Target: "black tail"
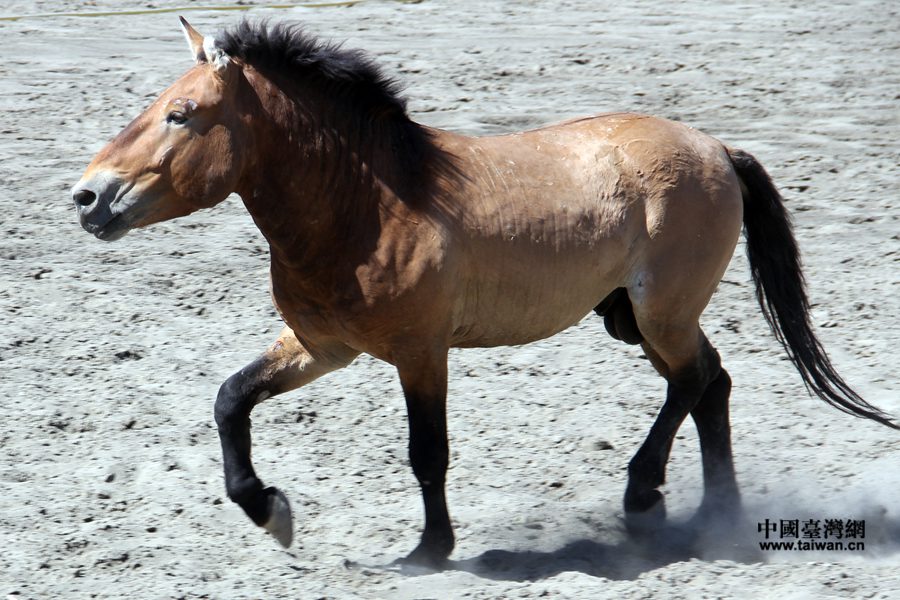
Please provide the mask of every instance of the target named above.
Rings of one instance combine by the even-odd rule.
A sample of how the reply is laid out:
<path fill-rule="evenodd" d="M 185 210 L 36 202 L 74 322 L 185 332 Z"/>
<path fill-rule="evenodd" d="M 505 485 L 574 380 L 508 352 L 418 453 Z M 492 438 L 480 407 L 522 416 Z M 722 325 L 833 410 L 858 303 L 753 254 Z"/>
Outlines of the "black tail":
<path fill-rule="evenodd" d="M 809 307 L 798 248 L 793 235 L 790 219 L 779 193 L 767 173 L 753 156 L 740 150 L 728 149 L 728 153 L 738 175 L 744 185 L 744 224 L 749 262 L 758 300 L 765 317 L 776 337 L 785 348 L 809 389 L 824 401 L 847 413 L 873 420 L 895 429 L 900 429 L 885 413 L 863 400 L 835 371 L 819 340 L 815 337 L 810 324 Z"/>

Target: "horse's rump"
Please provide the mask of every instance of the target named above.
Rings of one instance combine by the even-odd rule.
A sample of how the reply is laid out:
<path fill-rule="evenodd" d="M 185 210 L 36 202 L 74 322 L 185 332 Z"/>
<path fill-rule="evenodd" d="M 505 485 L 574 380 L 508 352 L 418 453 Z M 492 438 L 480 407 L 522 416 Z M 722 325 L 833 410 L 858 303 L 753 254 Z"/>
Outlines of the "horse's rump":
<path fill-rule="evenodd" d="M 501 136 L 470 138 L 448 134 L 437 139 L 457 158 L 468 178 L 457 195 L 449 238 L 464 245 L 459 279 L 464 282 L 457 310 L 453 344 L 460 346 L 519 344 L 553 335 L 578 321 L 616 288 L 628 288 L 640 302 L 654 287 L 667 294 L 688 267 L 697 278 L 692 283 L 699 293 L 678 299 L 699 315 L 731 257 L 740 230 L 741 202 L 739 182 L 720 142 L 674 121 L 634 114 L 618 113 L 574 120 L 531 131 Z M 671 274 L 672 281 L 653 273 L 659 268 Z"/>

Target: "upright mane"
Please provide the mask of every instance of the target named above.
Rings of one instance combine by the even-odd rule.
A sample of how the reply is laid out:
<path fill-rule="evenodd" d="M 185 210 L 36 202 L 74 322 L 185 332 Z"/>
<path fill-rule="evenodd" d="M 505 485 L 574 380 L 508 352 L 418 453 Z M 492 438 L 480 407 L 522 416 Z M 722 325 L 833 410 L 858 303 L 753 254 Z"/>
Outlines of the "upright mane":
<path fill-rule="evenodd" d="M 391 152 L 394 165 L 393 181 L 404 200 L 412 200 L 423 193 L 430 194 L 436 176 L 450 176 L 454 171 L 452 157 L 436 146 L 429 131 L 409 118 L 400 85 L 393 79 L 385 75 L 380 67 L 364 51 L 344 48 L 340 43 L 323 41 L 305 31 L 301 25 L 278 23 L 270 26 L 266 20 L 256 21 L 244 20 L 218 34 L 215 45 L 231 57 L 241 61 L 267 76 L 285 77 L 305 87 L 315 87 L 326 92 L 329 99 L 345 118 L 358 140 L 381 138 L 382 146 Z"/>
<path fill-rule="evenodd" d="M 223 31 L 216 37 L 216 46 L 232 57 L 237 58 L 263 72 L 274 72 L 304 80 L 312 79 L 339 89 L 360 108 L 371 112 L 375 115 L 387 115 L 406 118 L 406 101 L 400 94 L 400 87 L 396 81 L 384 75 L 379 66 L 362 51 L 343 48 L 342 44 L 323 41 L 305 31 L 300 25 L 279 23 L 270 26 L 267 21 L 253 22 L 245 19 L 232 28 Z"/>

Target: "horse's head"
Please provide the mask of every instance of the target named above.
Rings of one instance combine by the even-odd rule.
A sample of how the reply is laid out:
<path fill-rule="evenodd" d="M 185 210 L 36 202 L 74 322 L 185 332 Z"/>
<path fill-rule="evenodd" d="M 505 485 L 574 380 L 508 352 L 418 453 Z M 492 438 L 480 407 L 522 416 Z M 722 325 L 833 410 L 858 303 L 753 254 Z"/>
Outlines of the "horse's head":
<path fill-rule="evenodd" d="M 242 137 L 234 82 L 240 75 L 240 67 L 182 19 L 182 25 L 197 64 L 177 81 L 97 154 L 72 192 L 80 222 L 84 229 L 103 240 L 118 240 L 131 229 L 182 216 L 222 201 L 234 190 L 242 170 L 244 141 Z"/>

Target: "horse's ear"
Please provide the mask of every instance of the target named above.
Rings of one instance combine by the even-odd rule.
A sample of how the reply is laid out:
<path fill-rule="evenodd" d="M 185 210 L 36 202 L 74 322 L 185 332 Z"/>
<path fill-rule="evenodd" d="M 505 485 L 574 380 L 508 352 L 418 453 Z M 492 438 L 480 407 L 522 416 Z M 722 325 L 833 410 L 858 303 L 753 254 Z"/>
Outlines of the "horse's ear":
<path fill-rule="evenodd" d="M 207 39 L 190 25 L 184 17 L 179 17 L 181 22 L 183 31 L 190 47 L 195 60 L 199 64 L 211 64 L 220 75 L 224 75 L 231 62 L 227 54 L 217 47 L 213 39 Z"/>
<path fill-rule="evenodd" d="M 183 31 L 191 50 L 194 60 L 198 63 L 207 63 L 209 61 L 204 48 L 204 37 L 190 25 L 184 17 L 179 16 Z"/>

